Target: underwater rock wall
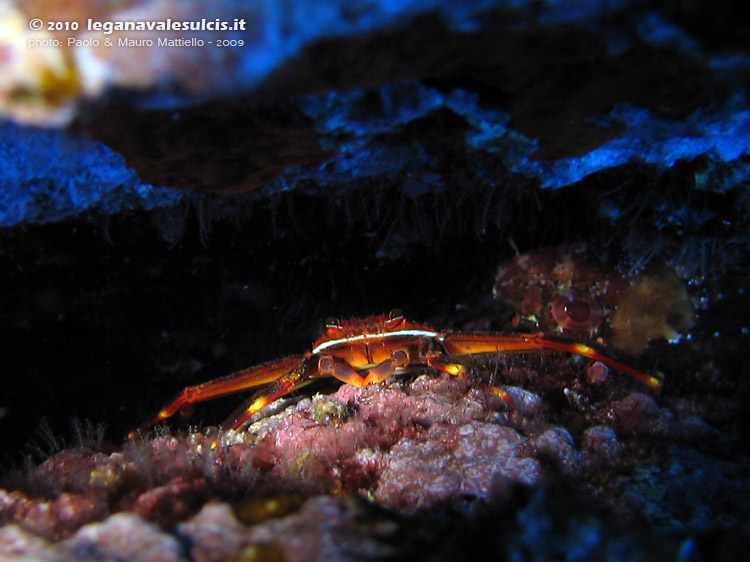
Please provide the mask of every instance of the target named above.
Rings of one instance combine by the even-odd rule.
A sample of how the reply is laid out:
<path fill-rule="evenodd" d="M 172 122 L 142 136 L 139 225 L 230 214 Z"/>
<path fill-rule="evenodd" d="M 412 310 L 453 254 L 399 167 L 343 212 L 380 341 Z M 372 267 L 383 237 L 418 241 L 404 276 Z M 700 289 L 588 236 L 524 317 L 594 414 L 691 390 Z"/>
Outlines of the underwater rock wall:
<path fill-rule="evenodd" d="M 750 24 L 733 1 L 707 7 L 675 2 L 443 2 L 174 2 L 170 0 L 49 3 L 0 1 L 0 374 L 0 433 L 5 468 L 0 487 L 0 558 L 11 560 L 243 560 L 507 558 L 511 559 L 730 560 L 749 543 L 747 370 L 750 123 L 748 90 Z M 309 351 L 325 319 L 385 314 L 394 307 L 440 331 L 548 331 L 552 338 L 578 339 L 664 381 L 660 393 L 599 362 L 554 353 L 463 357 L 469 376 L 459 379 L 418 366 L 397 379 L 360 389 L 323 379 L 256 414 L 249 426 L 230 431 L 217 428 L 247 397 L 232 397 L 198 404 L 188 423 L 177 416 L 135 439 L 126 439 L 180 390 L 264 362 Z M 114 29 L 122 21 L 228 22 L 225 31 Z M 571 266 L 576 248 L 586 248 L 586 272 Z M 44 29 L 58 20 L 70 29 Z"/>

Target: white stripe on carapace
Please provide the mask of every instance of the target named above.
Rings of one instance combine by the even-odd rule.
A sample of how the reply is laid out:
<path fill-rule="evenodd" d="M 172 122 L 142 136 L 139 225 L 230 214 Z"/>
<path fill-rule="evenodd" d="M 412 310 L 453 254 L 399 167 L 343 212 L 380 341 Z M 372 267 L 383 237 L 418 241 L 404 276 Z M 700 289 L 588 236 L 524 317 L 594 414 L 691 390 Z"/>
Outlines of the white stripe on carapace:
<path fill-rule="evenodd" d="M 410 329 L 392 332 L 388 332 L 368 334 L 361 334 L 354 336 L 326 341 L 312 349 L 312 353 L 316 354 L 324 350 L 339 344 L 345 344 L 364 341 L 369 339 L 373 340 L 387 338 L 403 336 L 428 337 L 436 337 L 439 333 L 434 331 L 415 329 Z"/>

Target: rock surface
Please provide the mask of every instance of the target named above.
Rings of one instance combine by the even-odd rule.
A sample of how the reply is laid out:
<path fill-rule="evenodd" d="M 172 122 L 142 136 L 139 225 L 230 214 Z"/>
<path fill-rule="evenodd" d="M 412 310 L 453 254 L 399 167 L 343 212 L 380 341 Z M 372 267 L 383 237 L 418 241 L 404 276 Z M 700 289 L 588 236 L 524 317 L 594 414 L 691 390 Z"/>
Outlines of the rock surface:
<path fill-rule="evenodd" d="M 10 560 L 130 560 L 481 559 L 737 560 L 748 546 L 748 380 L 745 356 L 750 332 L 747 284 L 750 204 L 750 108 L 747 87 L 750 26 L 736 3 L 562 2 L 420 1 L 250 3 L 158 0 L 38 2 L 0 1 L 0 373 L 0 442 L 5 467 L 0 487 L 0 558 Z M 602 325 L 572 334 L 588 343 L 640 354 L 622 362 L 665 375 L 661 397 L 611 368 L 558 354 L 472 357 L 467 381 L 424 371 L 361 390 L 320 381 L 256 419 L 246 432 L 215 429 L 242 401 L 234 397 L 198 405 L 188 428 L 176 422 L 141 439 L 122 442 L 179 390 L 268 360 L 309 351 L 324 317 L 380 315 L 396 307 L 439 330 L 554 330 L 552 306 L 572 285 L 546 269 L 530 284 L 498 275 L 499 265 L 582 244 L 595 265 L 590 295 L 602 299 Z M 245 20 L 246 31 L 111 31 L 103 25 L 126 20 Z M 121 47 L 119 39 L 158 40 L 228 40 L 223 47 Z M 102 29 L 32 30 L 32 21 L 102 22 Z M 514 401 L 511 409 L 482 384 L 503 386 Z M 495 301 L 492 285 L 514 286 L 518 293 Z M 580 306 L 564 301 L 570 316 L 584 318 Z M 92 42 L 117 39 L 112 50 Z M 34 39 L 67 43 L 35 47 Z"/>

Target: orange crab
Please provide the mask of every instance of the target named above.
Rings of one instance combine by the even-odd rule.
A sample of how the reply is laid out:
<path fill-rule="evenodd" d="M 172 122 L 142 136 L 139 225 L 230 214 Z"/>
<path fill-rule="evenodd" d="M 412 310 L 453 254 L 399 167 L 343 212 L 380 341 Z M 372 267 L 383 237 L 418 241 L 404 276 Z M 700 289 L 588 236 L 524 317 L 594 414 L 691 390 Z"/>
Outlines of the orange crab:
<path fill-rule="evenodd" d="M 450 357 L 507 352 L 528 352 L 545 350 L 574 353 L 602 363 L 628 374 L 658 393 L 662 387 L 660 378 L 637 370 L 607 356 L 587 345 L 554 339 L 542 334 L 464 333 L 443 333 L 429 326 L 410 322 L 397 310 L 389 314 L 358 319 L 327 321 L 325 333 L 316 341 L 311 351 L 242 370 L 212 381 L 186 388 L 141 429 L 145 429 L 180 412 L 188 416 L 196 403 L 263 385 L 270 385 L 268 389 L 260 392 L 241 413 L 228 424 L 233 429 L 239 428 L 253 415 L 269 404 L 319 378 L 333 377 L 356 387 L 383 382 L 394 374 L 416 366 L 425 366 L 456 376 L 465 374 L 467 366 L 450 361 Z M 512 399 L 501 389 L 490 389 L 512 405 Z"/>

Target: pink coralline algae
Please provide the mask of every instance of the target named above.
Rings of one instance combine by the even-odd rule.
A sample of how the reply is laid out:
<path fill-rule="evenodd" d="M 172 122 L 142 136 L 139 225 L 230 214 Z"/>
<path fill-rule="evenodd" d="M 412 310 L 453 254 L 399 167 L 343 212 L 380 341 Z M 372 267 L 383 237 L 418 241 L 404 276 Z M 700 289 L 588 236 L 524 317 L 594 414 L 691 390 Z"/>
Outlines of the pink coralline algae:
<path fill-rule="evenodd" d="M 394 555 L 394 543 L 407 518 L 430 512 L 475 509 L 478 504 L 506 510 L 514 489 L 543 489 L 544 483 L 561 477 L 574 479 L 624 517 L 639 518 L 648 501 L 640 491 L 638 477 L 623 478 L 643 453 L 645 435 L 686 443 L 696 431 L 715 431 L 692 415 L 675 413 L 643 393 L 628 393 L 626 381 L 608 383 L 611 398 L 600 398 L 599 408 L 551 408 L 548 398 L 551 391 L 506 387 L 517 406 L 513 408 L 471 379 L 425 373 L 411 382 L 399 381 L 357 389 L 344 384 L 333 395 L 305 398 L 274 415 L 258 418 L 244 431 L 192 431 L 125 442 L 122 450 L 106 453 L 81 448 L 62 451 L 30 471 L 9 480 L 14 490 L 0 490 L 0 560 L 234 560 L 385 559 Z M 621 475 L 607 479 L 611 471 Z M 540 380 L 527 372 L 530 381 Z"/>
<path fill-rule="evenodd" d="M 498 479 L 530 485 L 537 483 L 542 476 L 542 469 L 536 460 L 524 454 L 523 446 L 525 439 L 513 429 L 480 422 L 457 426 L 433 426 L 427 433 L 426 440 L 406 438 L 401 440 L 386 454 L 380 459 L 386 469 L 381 473 L 375 496 L 378 503 L 406 512 L 426 508 L 453 500 L 464 495 L 489 501 L 492 497 L 493 487 Z"/>
<path fill-rule="evenodd" d="M 241 524 L 227 504 L 209 503 L 188 521 L 178 524 L 173 534 L 133 513 L 121 513 L 113 515 L 103 522 L 86 525 L 68 539 L 55 543 L 39 537 L 14 524 L 0 528 L 0 559 L 8 562 L 33 561 L 87 561 L 176 562 L 186 561 L 203 562 L 269 560 L 284 560 L 289 561 L 387 559 L 397 552 L 393 539 L 398 530 L 397 524 L 387 519 L 373 521 L 370 514 L 367 537 L 362 532 L 359 520 L 368 515 L 363 503 L 350 499 L 320 496 L 309 499 L 296 513 L 284 518 L 272 520 L 250 527 Z"/>

